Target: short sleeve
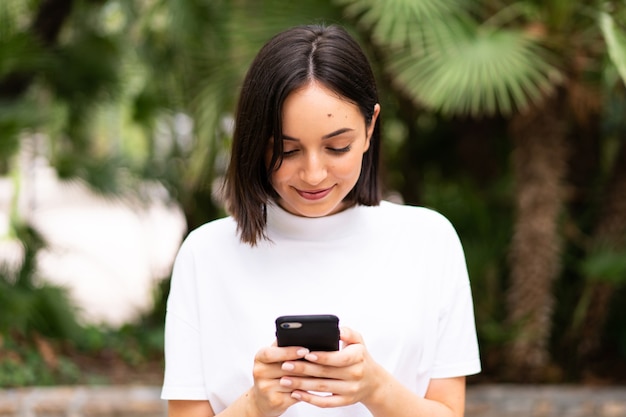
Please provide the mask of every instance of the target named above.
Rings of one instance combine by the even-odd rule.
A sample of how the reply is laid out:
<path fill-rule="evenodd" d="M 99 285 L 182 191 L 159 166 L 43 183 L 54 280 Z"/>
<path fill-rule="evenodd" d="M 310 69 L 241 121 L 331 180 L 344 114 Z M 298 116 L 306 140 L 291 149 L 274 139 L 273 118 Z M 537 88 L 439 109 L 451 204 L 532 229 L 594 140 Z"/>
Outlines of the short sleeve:
<path fill-rule="evenodd" d="M 182 246 L 176 258 L 172 276 L 170 292 L 168 299 L 165 326 L 165 371 L 164 382 L 161 394 L 161 399 L 202 400 L 207 399 L 202 368 L 202 359 L 199 326 L 195 271 L 193 253 L 188 239 Z"/>
<path fill-rule="evenodd" d="M 436 358 L 434 364 L 432 378 L 445 378 L 469 375 L 479 373 L 481 369 L 471 290 L 465 259 L 461 243 L 455 231 L 450 224 L 450 233 L 446 248 L 446 263 L 444 267 L 442 295 L 442 301 L 438 324 Z"/>

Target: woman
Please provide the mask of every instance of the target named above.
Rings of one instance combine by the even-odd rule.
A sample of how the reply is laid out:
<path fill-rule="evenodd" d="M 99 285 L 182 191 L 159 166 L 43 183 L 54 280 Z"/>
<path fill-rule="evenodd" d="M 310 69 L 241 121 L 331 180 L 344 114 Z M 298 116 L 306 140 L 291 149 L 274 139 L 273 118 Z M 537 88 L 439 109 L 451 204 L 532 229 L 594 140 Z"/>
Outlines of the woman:
<path fill-rule="evenodd" d="M 274 36 L 260 51 L 246 76 L 239 100 L 226 192 L 231 216 L 207 224 L 192 232 L 182 245 L 175 264 L 166 320 L 166 371 L 162 397 L 169 400 L 169 416 L 310 416 L 463 416 L 465 398 L 465 376 L 480 372 L 471 293 L 462 248 L 453 227 L 440 215 L 427 209 L 380 202 L 378 178 L 380 107 L 370 65 L 356 42 L 340 27 L 307 26 L 294 28 Z M 336 314 L 341 320 L 342 349 L 335 352 L 311 352 L 301 347 L 278 347 L 273 339 L 275 317 L 296 314 Z"/>

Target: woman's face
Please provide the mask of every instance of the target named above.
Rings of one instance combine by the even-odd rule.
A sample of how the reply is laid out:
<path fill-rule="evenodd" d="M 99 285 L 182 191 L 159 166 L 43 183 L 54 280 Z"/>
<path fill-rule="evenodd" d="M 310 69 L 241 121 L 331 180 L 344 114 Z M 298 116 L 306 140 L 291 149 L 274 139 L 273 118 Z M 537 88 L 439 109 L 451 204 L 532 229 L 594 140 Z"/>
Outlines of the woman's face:
<path fill-rule="evenodd" d="M 282 208 L 295 215 L 307 217 L 320 217 L 336 213 L 346 208 L 343 200 L 356 184 L 360 175 L 363 155 L 369 148 L 370 140 L 380 108 L 376 103 L 371 123 L 367 126 L 364 118 L 356 105 L 341 98 L 326 88 L 316 83 L 311 83 L 291 93 L 283 104 L 283 137 L 278 139 L 283 141 L 283 161 L 279 168 L 272 173 L 271 178 L 272 185 L 279 197 L 277 201 Z M 271 159 L 271 144 L 266 160 Z"/>

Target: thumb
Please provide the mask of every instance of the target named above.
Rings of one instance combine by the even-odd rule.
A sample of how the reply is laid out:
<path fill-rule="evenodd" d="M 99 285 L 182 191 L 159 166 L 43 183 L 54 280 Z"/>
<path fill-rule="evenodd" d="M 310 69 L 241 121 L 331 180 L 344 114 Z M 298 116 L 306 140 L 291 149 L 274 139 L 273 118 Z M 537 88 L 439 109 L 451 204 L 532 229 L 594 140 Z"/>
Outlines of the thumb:
<path fill-rule="evenodd" d="M 357 332 L 347 327 L 340 327 L 340 339 L 343 343 L 343 347 L 354 344 L 364 344 L 362 336 Z"/>

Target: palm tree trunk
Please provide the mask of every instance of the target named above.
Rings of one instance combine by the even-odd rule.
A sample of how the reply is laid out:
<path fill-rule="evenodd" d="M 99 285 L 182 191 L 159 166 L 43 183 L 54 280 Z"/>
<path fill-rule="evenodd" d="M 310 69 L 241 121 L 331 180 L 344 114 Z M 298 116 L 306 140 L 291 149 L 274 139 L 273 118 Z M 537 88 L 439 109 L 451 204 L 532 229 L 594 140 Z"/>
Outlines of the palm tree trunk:
<path fill-rule="evenodd" d="M 509 257 L 511 281 L 507 296 L 509 320 L 516 330 L 508 353 L 508 369 L 515 380 L 541 380 L 550 361 L 548 344 L 552 328 L 552 316 L 554 304 L 553 284 L 560 272 L 562 244 L 559 231 L 559 219 L 564 201 L 564 181 L 567 163 L 566 140 L 566 124 L 563 116 L 564 100 L 559 95 L 546 99 L 541 107 L 532 108 L 528 112 L 515 116 L 511 123 L 511 134 L 514 142 L 513 159 L 513 173 L 516 184 L 515 197 L 516 216 Z"/>
<path fill-rule="evenodd" d="M 614 169 L 605 194 L 605 199 L 602 205 L 603 209 L 598 221 L 596 232 L 597 239 L 608 240 L 614 244 L 622 246 L 626 245 L 626 142 L 622 141 L 621 147 L 617 157 L 614 163 Z"/>

